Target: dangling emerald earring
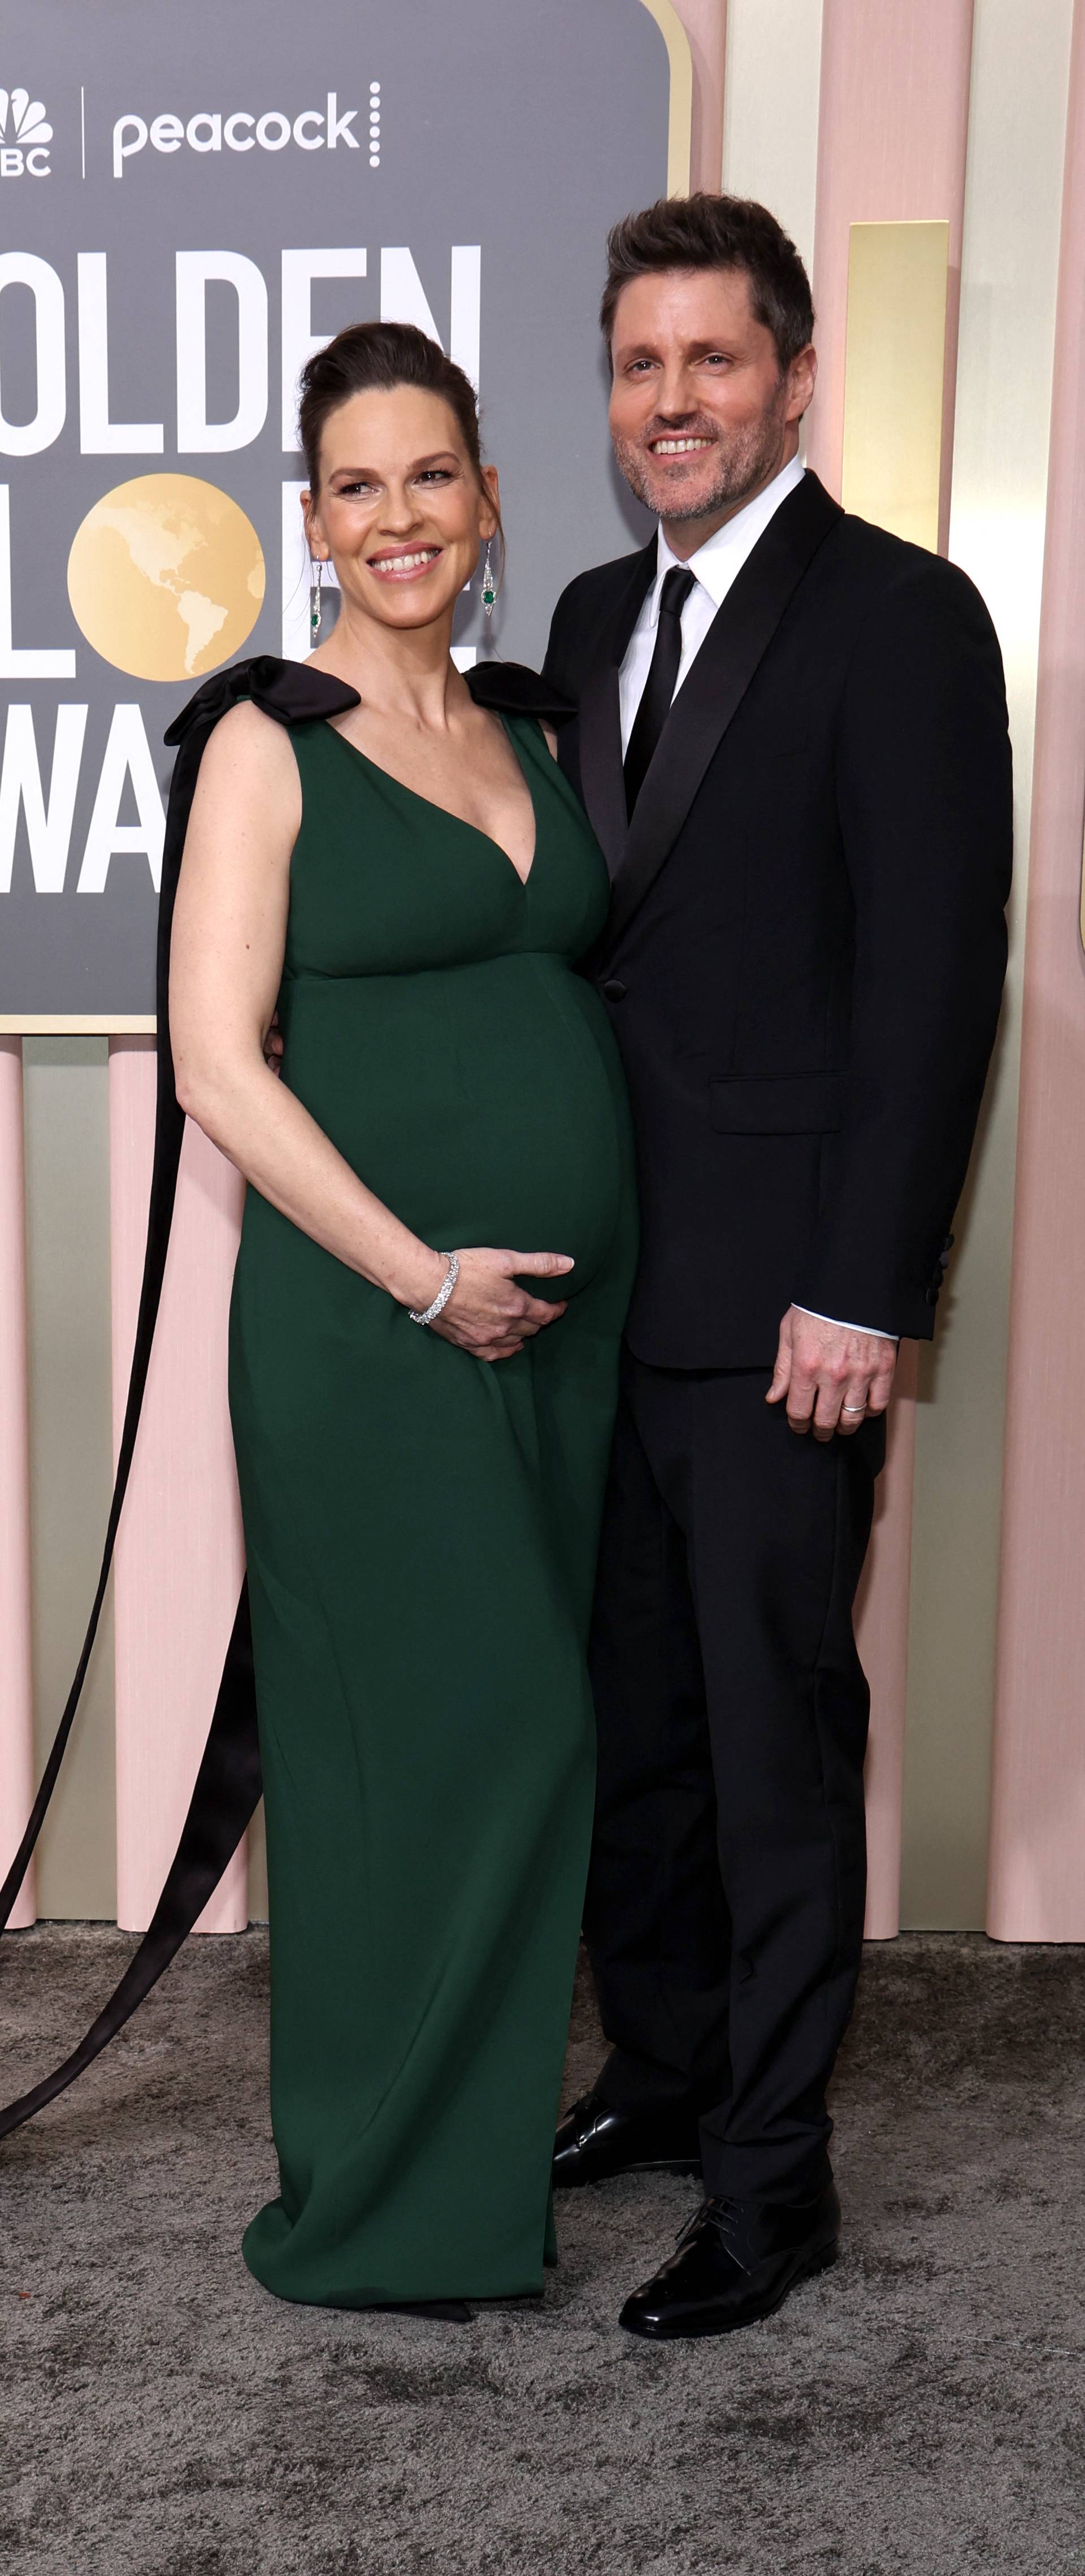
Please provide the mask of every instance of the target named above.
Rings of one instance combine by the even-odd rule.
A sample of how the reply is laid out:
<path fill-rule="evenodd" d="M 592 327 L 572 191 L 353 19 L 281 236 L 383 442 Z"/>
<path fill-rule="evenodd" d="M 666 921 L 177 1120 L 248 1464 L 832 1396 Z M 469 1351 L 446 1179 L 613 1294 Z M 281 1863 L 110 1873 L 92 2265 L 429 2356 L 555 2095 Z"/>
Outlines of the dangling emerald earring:
<path fill-rule="evenodd" d="M 488 619 L 492 617 L 496 596 L 496 590 L 493 573 L 490 546 L 488 542 L 483 570 L 481 596 L 483 607 Z"/>
<path fill-rule="evenodd" d="M 309 598 L 310 633 L 314 642 L 319 633 L 322 621 L 322 583 L 324 567 L 324 559 L 317 559 L 311 566 L 312 575 Z"/>

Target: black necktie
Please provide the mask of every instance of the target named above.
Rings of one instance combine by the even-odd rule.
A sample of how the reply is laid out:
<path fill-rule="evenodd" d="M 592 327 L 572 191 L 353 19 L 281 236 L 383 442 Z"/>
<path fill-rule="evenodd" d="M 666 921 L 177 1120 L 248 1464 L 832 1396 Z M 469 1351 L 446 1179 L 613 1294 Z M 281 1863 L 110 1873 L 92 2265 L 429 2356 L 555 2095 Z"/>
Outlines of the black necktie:
<path fill-rule="evenodd" d="M 631 816 L 674 696 L 682 652 L 681 613 L 685 600 L 694 585 L 695 576 L 687 569 L 672 567 L 665 575 L 661 591 L 655 647 L 640 703 L 637 709 L 624 760 L 627 814 Z"/>

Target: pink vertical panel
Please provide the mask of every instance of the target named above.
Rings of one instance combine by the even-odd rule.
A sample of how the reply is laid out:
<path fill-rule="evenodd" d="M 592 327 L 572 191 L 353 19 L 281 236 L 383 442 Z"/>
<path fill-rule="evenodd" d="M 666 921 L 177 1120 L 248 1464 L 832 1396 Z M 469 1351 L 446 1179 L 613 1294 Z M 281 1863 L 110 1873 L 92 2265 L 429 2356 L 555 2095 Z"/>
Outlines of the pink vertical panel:
<path fill-rule="evenodd" d="M 911 1516 L 916 1430 L 917 1345 L 905 1342 L 900 1354 L 893 1402 L 888 1416 L 887 1467 L 879 1480 L 874 1533 L 859 1593 L 857 1631 L 863 1663 L 871 1687 L 872 1723 L 865 1775 L 868 1858 L 868 1897 L 865 1930 L 868 1939 L 893 1938 L 899 1929 L 904 1729 L 911 1557 Z"/>
<path fill-rule="evenodd" d="M 146 1928 L 173 1856 L 210 1722 L 243 1575 L 244 1559 L 226 1389 L 227 1315 L 244 1188 L 237 1173 L 190 1122 L 186 1132 L 164 1293 L 116 1563 L 116 1715 L 118 1921 L 128 1929 Z M 119 1438 L 134 1339 L 145 1239 L 154 1129 L 155 1050 L 149 1039 L 119 1037 L 110 1047 L 111 1228 L 112 1232 L 114 1437 Z M 243 1847 L 196 1927 L 205 1931 L 238 1931 L 247 1921 L 247 1866 Z"/>
<path fill-rule="evenodd" d="M 1077 0 L 1073 40 L 1056 337 L 1026 927 L 991 1831 L 988 1928 L 997 1939 L 1085 1942 L 1085 1389 L 1081 1361 L 1085 1271 L 1085 971 L 1079 915 L 1085 799 L 1085 94 L 1085 6 Z"/>
<path fill-rule="evenodd" d="M 723 148 L 723 100 L 726 47 L 726 0 L 675 0 L 676 12 L 688 35 L 693 66 L 693 106 L 691 140 L 691 188 L 720 190 Z"/>
<path fill-rule="evenodd" d="M 948 219 L 951 231 L 942 484 L 942 547 L 948 527 L 951 446 L 972 31 L 971 0 L 824 0 L 814 286 L 820 375 L 806 443 L 809 463 L 834 493 L 840 490 L 843 443 L 849 231 L 853 222 Z M 866 1930 L 869 1938 L 891 1937 L 897 1931 L 915 1424 L 915 1353 L 904 1347 L 890 1421 L 889 1460 L 879 1500 L 874 1540 L 859 1602 L 859 1647 L 872 1685 L 872 1727 L 867 1776 L 870 1871 Z"/>
<path fill-rule="evenodd" d="M 974 0 L 824 0 L 814 283 L 820 368 L 817 397 L 809 419 L 808 460 L 831 491 L 839 493 L 842 455 L 849 232 L 852 222 L 947 219 L 950 226 L 940 552 L 947 543 Z"/>
<path fill-rule="evenodd" d="M 6 1875 L 26 1823 L 34 1792 L 31 1665 L 27 1331 L 25 1264 L 23 1110 L 21 1040 L 16 1036 L 0 1035 L 0 1881 Z M 25 1928 L 36 1919 L 32 1865 L 10 1916 L 10 1928 Z"/>

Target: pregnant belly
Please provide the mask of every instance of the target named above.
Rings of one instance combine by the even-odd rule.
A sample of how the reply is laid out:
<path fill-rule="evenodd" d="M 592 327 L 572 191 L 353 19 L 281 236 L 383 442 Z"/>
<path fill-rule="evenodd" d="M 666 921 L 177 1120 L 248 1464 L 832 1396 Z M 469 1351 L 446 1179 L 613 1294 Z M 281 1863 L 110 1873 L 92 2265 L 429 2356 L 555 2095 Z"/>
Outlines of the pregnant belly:
<path fill-rule="evenodd" d="M 367 1186 L 425 1241 L 447 1247 L 477 1244 L 571 1254 L 577 1268 L 557 1295 L 584 1288 L 605 1262 L 630 1176 L 630 1136 L 622 1077 L 606 1017 L 592 989 L 552 955 L 513 958 L 417 976 L 296 980 L 283 989 L 284 1077 Z"/>

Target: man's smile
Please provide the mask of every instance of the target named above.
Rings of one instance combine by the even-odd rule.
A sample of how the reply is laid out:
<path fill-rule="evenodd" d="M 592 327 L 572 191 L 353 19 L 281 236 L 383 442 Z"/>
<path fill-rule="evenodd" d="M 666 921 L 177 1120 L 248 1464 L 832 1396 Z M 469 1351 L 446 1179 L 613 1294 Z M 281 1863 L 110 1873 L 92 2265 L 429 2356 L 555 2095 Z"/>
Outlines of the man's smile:
<path fill-rule="evenodd" d="M 657 456 L 679 455 L 706 449 L 715 444 L 714 440 L 699 434 L 660 435 L 648 441 L 650 451 Z"/>

